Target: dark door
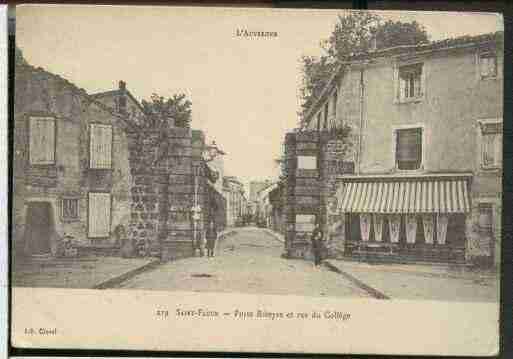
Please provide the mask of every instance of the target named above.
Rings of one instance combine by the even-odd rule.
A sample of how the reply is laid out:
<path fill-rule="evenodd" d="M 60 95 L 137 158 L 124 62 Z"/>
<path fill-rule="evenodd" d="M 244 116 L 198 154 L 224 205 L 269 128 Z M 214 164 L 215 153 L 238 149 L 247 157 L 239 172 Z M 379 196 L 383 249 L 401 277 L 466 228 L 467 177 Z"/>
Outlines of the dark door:
<path fill-rule="evenodd" d="M 32 202 L 28 204 L 26 230 L 26 239 L 28 242 L 29 254 L 46 254 L 50 253 L 50 239 L 53 232 L 53 221 L 51 213 L 51 205 L 47 202 Z"/>

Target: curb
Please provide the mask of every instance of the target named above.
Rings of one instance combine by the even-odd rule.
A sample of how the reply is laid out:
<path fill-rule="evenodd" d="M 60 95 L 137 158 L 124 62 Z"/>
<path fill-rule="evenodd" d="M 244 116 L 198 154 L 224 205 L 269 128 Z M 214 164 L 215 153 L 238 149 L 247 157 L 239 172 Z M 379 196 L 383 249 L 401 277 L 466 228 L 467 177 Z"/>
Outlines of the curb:
<path fill-rule="evenodd" d="M 218 240 L 223 239 L 229 235 L 237 233 L 237 230 L 235 229 L 231 229 L 223 231 L 218 234 Z"/>
<path fill-rule="evenodd" d="M 285 241 L 277 234 L 273 231 L 268 229 L 264 229 L 265 232 L 270 235 L 276 240 L 282 243 L 285 243 Z"/>
<path fill-rule="evenodd" d="M 357 286 L 362 289 L 368 293 L 373 297 L 377 299 L 387 300 L 392 299 L 382 292 L 376 289 L 369 286 L 357 278 L 352 275 L 348 273 L 343 271 L 328 260 L 321 262 L 326 266 L 332 271 L 340 274 Z"/>
<path fill-rule="evenodd" d="M 129 279 L 148 270 L 155 268 L 161 264 L 161 260 L 157 259 L 146 264 L 142 266 L 129 271 L 118 276 L 114 277 L 92 287 L 92 289 L 107 289 L 112 288 Z"/>

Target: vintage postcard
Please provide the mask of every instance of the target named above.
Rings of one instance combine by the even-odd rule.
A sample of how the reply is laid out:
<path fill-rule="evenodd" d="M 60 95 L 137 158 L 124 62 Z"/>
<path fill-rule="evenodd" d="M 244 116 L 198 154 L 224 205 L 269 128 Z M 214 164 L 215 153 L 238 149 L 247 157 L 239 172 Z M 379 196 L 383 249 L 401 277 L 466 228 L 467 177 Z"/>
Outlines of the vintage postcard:
<path fill-rule="evenodd" d="M 12 268 L 12 344 L 19 348 L 52 348 L 178 351 L 475 355 L 492 355 L 498 352 L 502 185 L 503 99 L 503 21 L 500 13 L 469 13 L 201 7 L 183 7 L 26 5 L 16 7 L 14 126 Z"/>

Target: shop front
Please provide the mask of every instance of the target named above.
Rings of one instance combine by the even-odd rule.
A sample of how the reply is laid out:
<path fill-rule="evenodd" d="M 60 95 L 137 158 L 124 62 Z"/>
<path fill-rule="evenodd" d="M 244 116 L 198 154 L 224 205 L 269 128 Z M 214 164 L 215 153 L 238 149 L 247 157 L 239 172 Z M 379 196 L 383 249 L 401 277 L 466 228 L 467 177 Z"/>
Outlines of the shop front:
<path fill-rule="evenodd" d="M 344 216 L 345 228 L 344 253 L 351 257 L 386 257 L 400 261 L 463 262 L 465 258 L 467 220 L 471 210 L 470 195 L 471 175 L 439 175 L 399 176 L 348 176 L 344 178 L 343 190 L 339 192 L 340 213 Z"/>

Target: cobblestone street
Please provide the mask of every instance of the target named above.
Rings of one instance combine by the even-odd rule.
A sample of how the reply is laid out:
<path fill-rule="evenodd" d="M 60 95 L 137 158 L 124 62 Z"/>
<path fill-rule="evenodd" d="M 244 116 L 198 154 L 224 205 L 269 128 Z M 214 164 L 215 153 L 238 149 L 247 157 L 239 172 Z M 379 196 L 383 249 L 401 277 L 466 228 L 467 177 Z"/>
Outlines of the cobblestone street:
<path fill-rule="evenodd" d="M 194 291 L 199 292 L 229 292 L 255 294 L 286 294 L 312 296 L 333 296 L 353 298 L 358 297 L 369 297 L 367 293 L 354 285 L 339 274 L 331 271 L 325 267 L 316 269 L 311 262 L 300 260 L 288 260 L 280 257 L 283 250 L 283 244 L 264 231 L 256 229 L 243 228 L 237 230 L 236 234 L 227 237 L 218 243 L 217 252 L 215 258 L 199 257 L 184 259 L 166 263 L 154 269 L 141 274 L 119 285 L 118 288 Z"/>

